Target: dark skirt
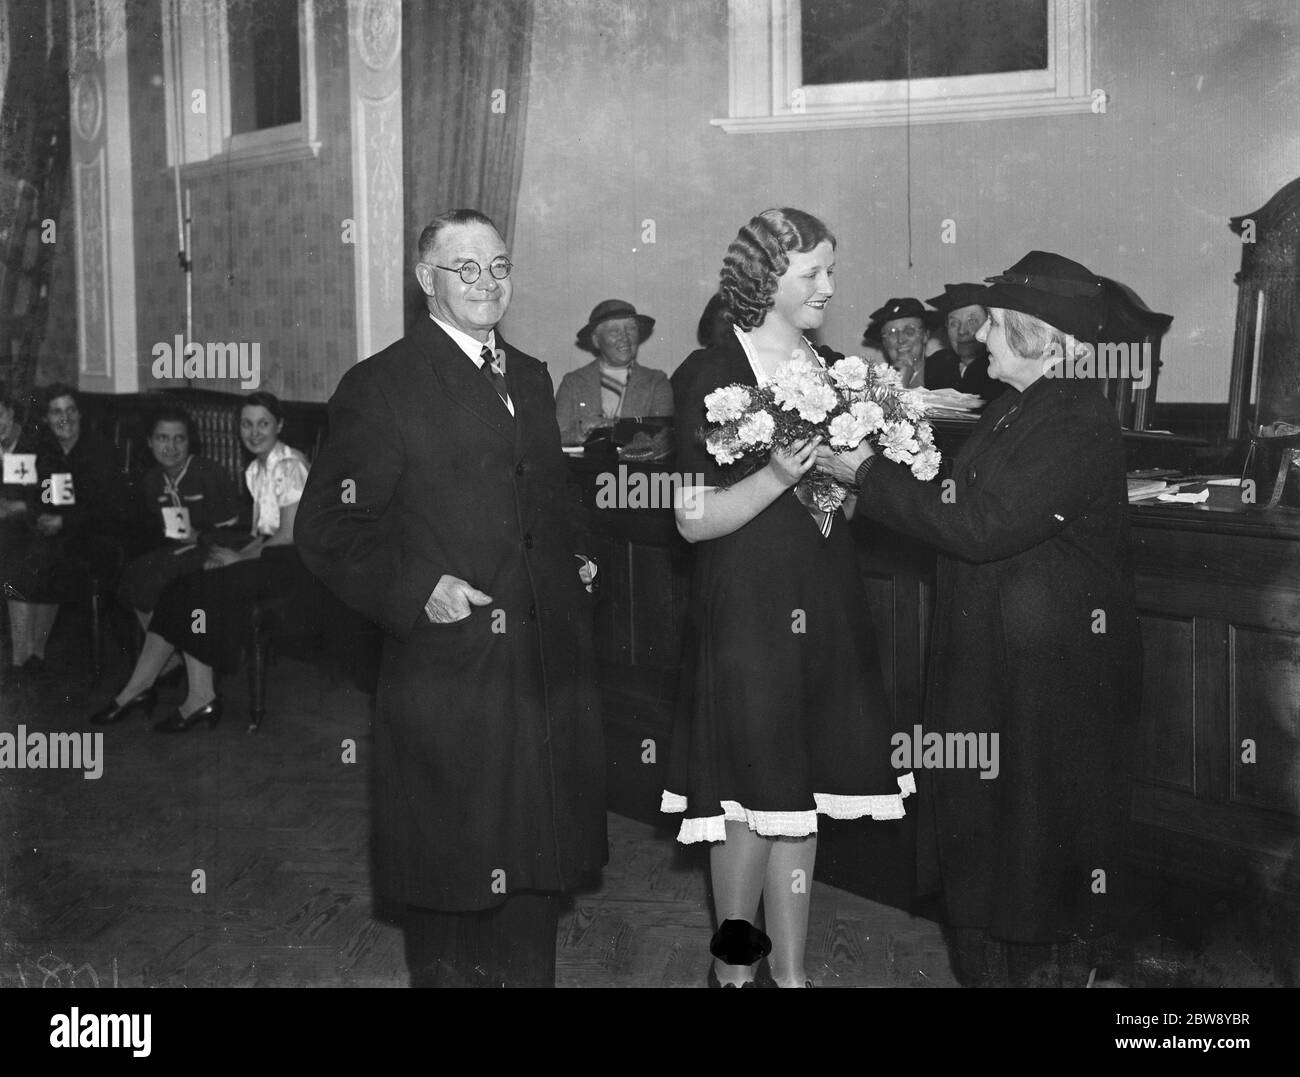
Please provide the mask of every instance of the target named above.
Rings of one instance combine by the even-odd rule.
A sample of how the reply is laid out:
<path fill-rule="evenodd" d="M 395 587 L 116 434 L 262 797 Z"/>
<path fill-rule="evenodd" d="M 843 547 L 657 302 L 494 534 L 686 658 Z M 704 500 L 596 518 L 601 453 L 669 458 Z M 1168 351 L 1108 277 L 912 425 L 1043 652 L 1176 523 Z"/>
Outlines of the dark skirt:
<path fill-rule="evenodd" d="M 310 619 L 310 612 L 318 603 L 319 589 L 292 545 L 265 548 L 260 557 L 216 569 L 195 572 L 172 580 L 161 592 L 149 629 L 176 647 L 214 669 L 218 674 L 237 671 L 243 651 L 251 639 L 251 617 L 254 604 L 275 600 L 296 619 Z"/>
<path fill-rule="evenodd" d="M 41 604 L 59 604 L 85 600 L 92 578 L 106 584 L 111 583 L 121 559 L 121 546 L 108 537 L 99 535 L 43 535 L 35 530 L 29 518 L 4 523 L 0 567 L 6 597 L 17 601 Z"/>
<path fill-rule="evenodd" d="M 904 814 L 903 798 L 915 790 L 912 774 L 896 771 L 891 764 L 892 711 L 885 693 L 877 645 L 847 520 L 838 513 L 828 538 L 790 490 L 738 531 L 697 547 L 669 772 L 661 810 L 683 814 L 678 841 L 724 841 L 726 821 L 743 821 L 761 835 L 797 837 L 817 833 L 817 815 L 840 819 L 900 819 Z"/>
<path fill-rule="evenodd" d="M 182 550 L 169 544 L 135 558 L 125 567 L 118 590 L 118 598 L 126 607 L 143 612 L 153 612 L 163 591 L 174 579 L 202 570 L 206 552 L 198 547 Z"/>

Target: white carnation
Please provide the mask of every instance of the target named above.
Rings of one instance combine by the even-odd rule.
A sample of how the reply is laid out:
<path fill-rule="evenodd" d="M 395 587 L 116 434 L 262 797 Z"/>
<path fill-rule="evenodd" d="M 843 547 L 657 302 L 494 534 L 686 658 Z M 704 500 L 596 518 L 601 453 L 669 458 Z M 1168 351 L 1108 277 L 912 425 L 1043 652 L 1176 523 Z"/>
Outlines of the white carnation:
<path fill-rule="evenodd" d="M 791 403 L 805 421 L 816 424 L 822 423 L 830 412 L 839 405 L 839 397 L 831 387 L 819 381 Z"/>
<path fill-rule="evenodd" d="M 732 464 L 740 458 L 739 446 L 725 431 L 716 431 L 706 437 L 706 448 L 718 463 L 722 465 Z"/>
<path fill-rule="evenodd" d="M 830 369 L 830 373 L 836 384 L 842 389 L 850 391 L 860 391 L 865 390 L 870 372 L 870 367 L 865 361 L 856 356 L 849 356 L 834 364 Z"/>
<path fill-rule="evenodd" d="M 917 454 L 911 465 L 912 474 L 919 480 L 927 482 L 938 476 L 941 454 L 933 448 L 927 447 Z"/>
<path fill-rule="evenodd" d="M 830 443 L 832 447 L 839 449 L 851 449 L 855 447 L 866 437 L 870 430 L 867 424 L 859 418 L 851 413 L 845 413 L 837 416 L 831 420 L 828 430 Z"/>
<path fill-rule="evenodd" d="M 869 401 L 857 401 L 850 406 L 850 413 L 865 426 L 867 433 L 872 433 L 879 429 L 884 424 L 884 411 L 877 402 Z"/>
<path fill-rule="evenodd" d="M 886 363 L 876 363 L 873 368 L 873 373 L 877 384 L 888 387 L 901 387 L 902 383 L 900 373 Z"/>
<path fill-rule="evenodd" d="M 771 414 L 764 410 L 760 410 L 748 416 L 741 421 L 737 429 L 737 440 L 746 447 L 765 447 L 770 444 L 773 435 L 775 431 L 775 422 Z"/>
<path fill-rule="evenodd" d="M 732 385 L 715 390 L 705 397 L 706 415 L 707 420 L 712 423 L 730 422 L 739 419 L 750 405 L 751 399 L 748 391 L 744 386 Z"/>
<path fill-rule="evenodd" d="M 900 393 L 898 399 L 903 412 L 912 420 L 920 420 L 925 416 L 926 408 L 923 398 L 918 392 L 908 390 Z"/>
<path fill-rule="evenodd" d="M 909 422 L 898 421 L 884 424 L 879 436 L 879 448 L 887 458 L 900 463 L 910 463 L 914 454 L 920 451 L 920 446 L 913 436 L 914 430 Z"/>

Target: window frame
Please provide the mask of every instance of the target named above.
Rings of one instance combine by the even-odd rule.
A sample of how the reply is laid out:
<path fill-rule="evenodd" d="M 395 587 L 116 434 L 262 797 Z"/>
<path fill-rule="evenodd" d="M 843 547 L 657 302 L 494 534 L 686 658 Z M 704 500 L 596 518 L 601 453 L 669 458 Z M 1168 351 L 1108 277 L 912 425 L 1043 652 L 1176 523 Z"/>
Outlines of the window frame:
<path fill-rule="evenodd" d="M 729 65 L 730 69 L 729 115 L 710 122 L 728 133 L 752 133 L 953 122 L 1092 111 L 1091 64 L 1092 0 L 1048 0 L 1048 68 L 1044 70 L 891 81 L 802 86 L 802 0 L 728 0 Z"/>
<path fill-rule="evenodd" d="M 252 167 L 318 157 L 322 145 L 318 132 L 315 0 L 298 0 L 301 120 L 295 122 L 240 134 L 232 134 L 229 49 L 229 0 L 198 4 L 182 0 L 163 0 L 164 89 L 166 102 L 168 166 L 175 167 L 178 106 L 176 98 L 178 63 L 185 97 L 180 103 L 180 125 L 183 136 L 182 174 L 188 179 L 232 168 Z M 194 90 L 203 90 L 206 111 L 196 114 L 191 107 Z"/>

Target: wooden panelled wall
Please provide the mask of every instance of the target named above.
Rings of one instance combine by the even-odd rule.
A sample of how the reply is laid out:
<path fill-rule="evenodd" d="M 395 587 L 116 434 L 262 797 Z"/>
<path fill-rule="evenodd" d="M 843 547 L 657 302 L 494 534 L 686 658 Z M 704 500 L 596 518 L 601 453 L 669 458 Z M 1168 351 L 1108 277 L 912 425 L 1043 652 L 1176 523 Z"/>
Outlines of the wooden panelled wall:
<path fill-rule="evenodd" d="M 1260 887 L 1300 895 L 1300 868 L 1292 860 L 1300 850 L 1300 513 L 1293 511 L 1212 512 L 1184 505 L 1132 509 L 1134 554 L 1145 651 L 1140 758 L 1135 769 L 1133 852 L 1137 861 L 1156 871 L 1238 887 Z M 609 748 L 611 809 L 639 819 L 674 825 L 657 811 L 670 747 L 680 644 L 689 584 L 691 548 L 677 536 L 670 509 L 604 509 L 593 512 L 595 553 L 602 566 L 602 588 L 597 607 L 597 646 Z M 922 722 L 925 655 L 932 598 L 933 554 L 918 544 L 875 526 L 855 526 L 863 574 L 899 728 Z M 826 827 L 819 853 L 819 877 L 879 900 L 904 905 L 915 822 L 886 834 L 861 826 Z M 574 474 L 591 506 L 599 464 L 575 461 Z"/>

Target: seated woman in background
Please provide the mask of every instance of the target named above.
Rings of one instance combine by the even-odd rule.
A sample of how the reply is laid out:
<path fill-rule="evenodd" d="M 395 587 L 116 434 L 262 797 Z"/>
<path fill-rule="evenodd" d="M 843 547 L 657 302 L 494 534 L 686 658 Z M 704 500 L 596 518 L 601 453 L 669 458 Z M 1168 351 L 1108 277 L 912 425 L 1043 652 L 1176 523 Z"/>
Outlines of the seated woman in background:
<path fill-rule="evenodd" d="M 577 347 L 596 354 L 594 361 L 564 376 L 556 393 L 557 420 L 564 445 L 581 445 L 592 430 L 614 426 L 619 419 L 671 416 L 673 412 L 673 395 L 667 376 L 663 371 L 636 362 L 639 347 L 652 333 L 656 319 L 637 312 L 633 304 L 617 299 L 607 299 L 594 308 L 588 321 L 577 333 Z"/>
<path fill-rule="evenodd" d="M 36 469 L 18 458 L 34 455 L 36 450 L 33 435 L 24 430 L 17 400 L 0 386 L 0 457 L 11 457 L 0 480 L 0 580 L 7 580 L 10 566 L 22 557 L 28 544 L 33 508 L 39 497 Z M 15 668 L 23 662 L 15 648 Z M 11 599 L 11 624 L 13 603 Z"/>
<path fill-rule="evenodd" d="M 156 463 L 140 480 L 139 493 L 153 548 L 127 564 L 117 593 L 122 603 L 135 612 L 143 628 L 148 628 L 156 603 L 166 585 L 177 577 L 203 569 L 206 553 L 200 542 L 205 531 L 236 524 L 239 514 L 238 496 L 233 483 L 219 464 L 192 451 L 198 445 L 192 419 L 182 408 L 164 408 L 154 416 L 148 443 Z"/>
<path fill-rule="evenodd" d="M 91 578 L 108 579 L 114 573 L 129 533 L 128 486 L 116 465 L 117 453 L 111 444 L 83 432 L 77 393 L 61 382 L 46 389 L 45 428 L 35 442 L 39 483 L 27 488 L 25 526 L 5 543 L 4 586 L 9 608 L 14 666 L 32 676 L 43 672 L 46 646 L 61 603 L 84 599 Z"/>
<path fill-rule="evenodd" d="M 304 455 L 278 439 L 284 423 L 279 399 L 263 391 L 248 395 L 240 414 L 240 439 L 254 457 L 245 474 L 253 502 L 252 541 L 238 549 L 215 547 L 209 555 L 202 571 L 174 579 L 162 592 L 132 676 L 114 699 L 90 718 L 94 724 L 112 724 L 122 720 L 138 707 L 150 713 L 157 700 L 154 683 L 175 649 L 183 652 L 188 682 L 187 696 L 176 712 L 153 727 L 156 732 L 185 732 L 203 720 L 212 728 L 222 718 L 222 701 L 215 691 L 214 674 L 236 670 L 247 635 L 252 604 L 269 596 L 295 593 L 312 585 L 293 545 L 293 522 L 309 469 Z"/>
<path fill-rule="evenodd" d="M 877 339 L 889 363 L 900 375 L 902 387 L 908 389 L 931 389 L 956 388 L 958 379 L 956 356 L 933 341 L 927 323 L 929 313 L 916 298 L 893 298 L 870 315 L 871 321 L 864 335 L 863 343 L 873 345 Z"/>

